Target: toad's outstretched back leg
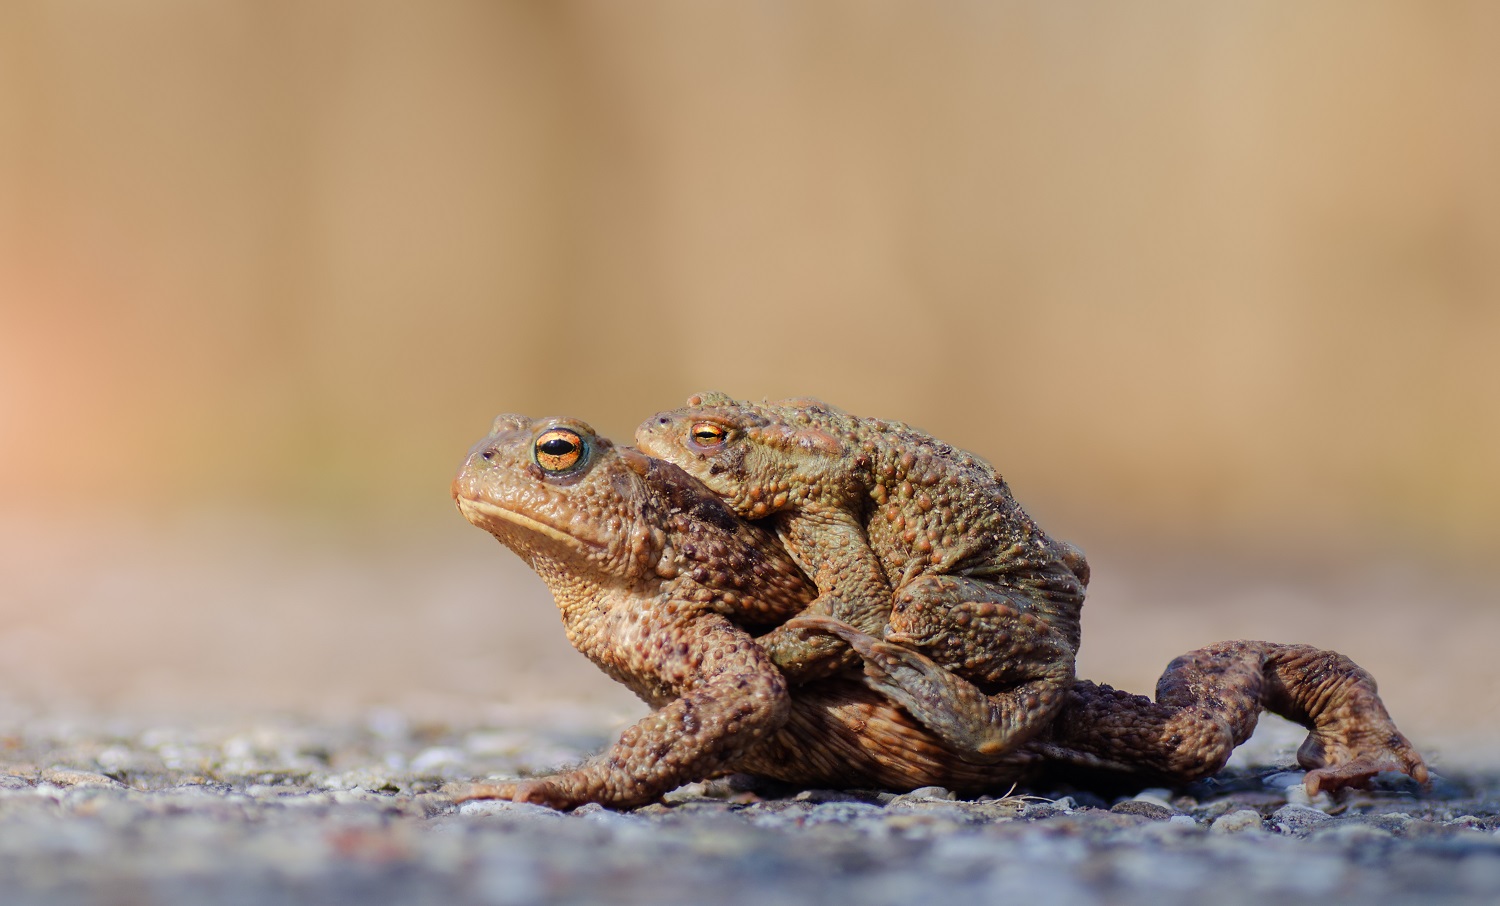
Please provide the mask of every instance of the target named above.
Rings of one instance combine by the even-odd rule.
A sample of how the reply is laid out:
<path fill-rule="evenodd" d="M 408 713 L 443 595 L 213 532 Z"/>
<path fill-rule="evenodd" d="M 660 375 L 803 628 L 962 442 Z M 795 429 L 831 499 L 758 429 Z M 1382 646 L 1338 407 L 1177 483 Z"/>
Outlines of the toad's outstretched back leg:
<path fill-rule="evenodd" d="M 1098 769 L 1183 784 L 1209 775 L 1222 768 L 1234 747 L 1249 738 L 1263 709 L 1300 723 L 1311 732 L 1298 752 L 1298 761 L 1308 772 L 1305 783 L 1310 793 L 1361 784 L 1379 772 L 1400 771 L 1425 784 L 1429 775 L 1423 759 L 1396 727 L 1379 698 L 1371 675 L 1342 654 L 1306 646 L 1252 641 L 1226 641 L 1175 658 L 1157 683 L 1156 701 L 1087 682 L 1075 683 L 1049 734 L 1032 742 L 1032 747 L 1053 759 Z"/>

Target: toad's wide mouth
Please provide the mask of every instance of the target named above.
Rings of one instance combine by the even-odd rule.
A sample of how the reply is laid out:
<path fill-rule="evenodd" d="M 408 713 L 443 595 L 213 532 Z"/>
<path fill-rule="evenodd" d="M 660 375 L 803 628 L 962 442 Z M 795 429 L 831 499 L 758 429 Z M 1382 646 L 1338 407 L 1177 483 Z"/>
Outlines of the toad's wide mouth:
<path fill-rule="evenodd" d="M 487 530 L 496 520 L 510 523 L 560 542 L 577 546 L 596 546 L 536 519 L 488 502 L 475 500 L 459 496 L 456 500 L 460 512 L 468 521 Z"/>

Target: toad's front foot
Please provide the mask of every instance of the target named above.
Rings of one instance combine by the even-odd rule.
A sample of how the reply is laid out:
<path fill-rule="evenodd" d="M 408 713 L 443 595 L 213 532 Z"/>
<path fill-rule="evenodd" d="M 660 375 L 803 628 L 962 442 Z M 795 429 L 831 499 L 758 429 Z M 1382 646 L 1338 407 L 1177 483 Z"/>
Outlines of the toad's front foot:
<path fill-rule="evenodd" d="M 1387 720 L 1385 726 L 1351 734 L 1321 729 L 1313 730 L 1299 749 L 1297 756 L 1299 764 L 1308 770 L 1304 783 L 1309 794 L 1340 789 L 1347 786 L 1362 786 L 1375 775 L 1386 772 L 1398 772 L 1406 774 L 1425 787 L 1429 781 L 1429 771 L 1423 759 L 1407 739 Z"/>
<path fill-rule="evenodd" d="M 841 639 L 863 659 L 866 681 L 873 689 L 889 696 L 916 714 L 925 712 L 927 704 L 938 697 L 942 686 L 948 679 L 947 672 L 924 656 L 912 650 L 876 638 L 834 618 L 818 615 L 804 614 L 793 618 L 785 624 L 787 628 L 803 632 L 822 633 Z"/>
<path fill-rule="evenodd" d="M 587 800 L 568 795 L 561 785 L 548 778 L 539 778 L 495 784 L 487 783 L 476 783 L 461 785 L 454 790 L 454 801 L 457 805 L 467 801 L 494 799 L 536 804 L 562 810 L 573 808 Z"/>

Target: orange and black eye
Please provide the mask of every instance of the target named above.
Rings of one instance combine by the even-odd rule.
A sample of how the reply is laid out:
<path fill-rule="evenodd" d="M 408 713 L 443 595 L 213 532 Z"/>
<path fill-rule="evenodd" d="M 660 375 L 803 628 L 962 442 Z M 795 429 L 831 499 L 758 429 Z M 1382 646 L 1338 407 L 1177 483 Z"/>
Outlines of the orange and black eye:
<path fill-rule="evenodd" d="M 690 434 L 694 442 L 701 447 L 715 447 L 721 445 L 727 440 L 728 432 L 723 426 L 707 421 L 694 423 L 691 428 Z"/>
<path fill-rule="evenodd" d="M 561 472 L 572 468 L 580 462 L 584 452 L 584 441 L 577 433 L 571 430 L 558 428 L 547 431 L 538 437 L 534 445 L 534 457 L 539 466 L 549 472 Z"/>

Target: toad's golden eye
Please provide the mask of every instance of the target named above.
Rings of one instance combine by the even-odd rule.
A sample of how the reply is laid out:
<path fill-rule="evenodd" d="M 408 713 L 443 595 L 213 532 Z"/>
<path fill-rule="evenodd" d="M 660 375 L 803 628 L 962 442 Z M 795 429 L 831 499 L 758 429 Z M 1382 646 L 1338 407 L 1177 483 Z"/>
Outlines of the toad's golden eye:
<path fill-rule="evenodd" d="M 560 472 L 571 468 L 578 463 L 583 453 L 583 441 L 577 433 L 566 429 L 554 429 L 546 432 L 537 438 L 534 447 L 535 461 L 545 470 L 551 472 Z"/>
<path fill-rule="evenodd" d="M 723 444 L 727 438 L 727 431 L 720 425 L 710 422 L 699 422 L 692 425 L 691 430 L 692 439 L 700 446 L 711 447 Z"/>

